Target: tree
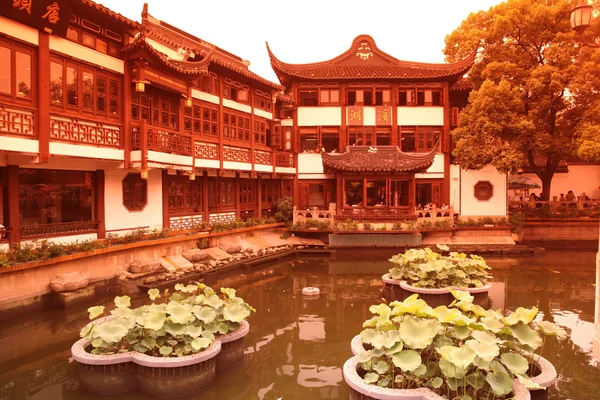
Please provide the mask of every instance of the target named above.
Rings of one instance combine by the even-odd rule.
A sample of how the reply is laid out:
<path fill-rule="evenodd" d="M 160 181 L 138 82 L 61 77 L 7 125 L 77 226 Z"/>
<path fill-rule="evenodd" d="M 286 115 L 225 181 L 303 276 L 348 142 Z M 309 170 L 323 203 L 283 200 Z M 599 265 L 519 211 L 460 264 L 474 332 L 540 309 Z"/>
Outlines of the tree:
<path fill-rule="evenodd" d="M 570 12 L 578 0 L 509 0 L 485 11 L 470 14 L 455 31 L 446 37 L 445 53 L 449 62 L 464 58 L 476 46 L 479 51 L 476 61 L 468 76 L 474 88 L 469 97 L 469 105 L 462 111 L 459 125 L 452 133 L 456 145 L 453 153 L 458 163 L 468 169 L 479 169 L 490 163 L 502 172 L 514 172 L 526 164 L 542 181 L 542 200 L 548 200 L 553 176 L 560 162 L 572 159 L 579 153 L 591 160 L 600 160 L 600 145 L 589 151 L 589 143 L 600 136 L 593 118 L 600 122 L 598 115 L 590 110 L 595 105 L 600 109 L 598 72 L 600 65 L 596 50 L 579 46 L 576 34 L 571 31 L 569 20 Z"/>

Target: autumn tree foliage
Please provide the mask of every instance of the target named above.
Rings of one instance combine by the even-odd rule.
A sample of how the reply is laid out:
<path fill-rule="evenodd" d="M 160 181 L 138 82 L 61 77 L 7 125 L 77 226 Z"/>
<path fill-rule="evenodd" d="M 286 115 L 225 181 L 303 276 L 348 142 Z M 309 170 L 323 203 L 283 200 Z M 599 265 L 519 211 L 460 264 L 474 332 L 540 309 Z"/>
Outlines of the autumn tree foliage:
<path fill-rule="evenodd" d="M 513 172 L 527 164 L 542 181 L 542 199 L 548 200 L 553 176 L 560 162 L 579 157 L 593 161 L 600 161 L 600 50 L 582 47 L 576 34 L 571 31 L 569 15 L 578 0 L 509 0 L 484 11 L 470 14 L 455 31 L 446 37 L 445 53 L 449 62 L 464 58 L 477 46 L 479 50 L 475 64 L 468 77 L 473 85 L 468 104 L 461 114 L 459 126 L 452 132 L 455 145 L 454 154 L 458 163 L 468 169 L 479 169 L 490 163 L 502 172 Z M 595 0 L 593 5 L 598 6 L 599 0 Z"/>

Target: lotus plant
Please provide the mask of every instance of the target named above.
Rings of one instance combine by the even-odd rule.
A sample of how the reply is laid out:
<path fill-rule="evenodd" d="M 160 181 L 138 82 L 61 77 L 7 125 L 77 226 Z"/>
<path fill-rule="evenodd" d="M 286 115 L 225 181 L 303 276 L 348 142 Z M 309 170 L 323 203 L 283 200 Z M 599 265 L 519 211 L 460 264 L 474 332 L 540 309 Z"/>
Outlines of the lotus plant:
<path fill-rule="evenodd" d="M 538 308 L 520 308 L 505 317 L 499 311 L 486 310 L 472 302 L 473 298 L 468 292 L 451 290 L 456 300 L 449 306 L 431 307 L 415 293 L 402 302 L 373 305 L 369 310 L 375 315 L 365 322 L 360 337 L 370 350 L 358 354 L 363 380 L 367 383 L 383 387 L 403 389 L 428 387 L 439 395 L 451 399 L 498 399 L 511 394 L 514 378 L 530 389 L 543 389 L 530 378 L 537 351 L 541 352 L 548 336 L 557 336 L 560 340 L 567 335 L 563 329 L 550 322 L 537 320 Z"/>
<path fill-rule="evenodd" d="M 161 294 L 158 289 L 149 289 L 148 294 L 152 303 L 132 309 L 129 296 L 118 296 L 113 300 L 116 308 L 106 315 L 104 305 L 88 308 L 89 318 L 93 320 L 102 315 L 105 316 L 88 324 L 80 332 L 81 337 L 91 339 L 92 348 L 91 354 L 113 354 L 134 351 L 154 356 L 179 357 L 199 352 L 205 349 L 214 341 L 215 337 L 238 329 L 241 321 L 246 319 L 254 309 L 237 296 L 234 289 L 222 288 L 219 294 L 209 287 L 199 283 L 195 285 L 176 285 L 174 294 L 169 295 L 168 289 Z"/>
<path fill-rule="evenodd" d="M 403 254 L 396 255 L 388 260 L 397 265 L 389 270 L 390 279 L 405 281 L 411 286 L 427 288 L 442 288 L 446 287 L 469 288 L 475 288 L 484 286 L 486 281 L 492 278 L 488 273 L 490 268 L 482 257 L 475 255 L 468 256 L 463 253 L 451 252 L 446 256 L 427 248 L 422 249 L 409 249 Z M 445 251 L 450 250 L 444 245 L 438 245 L 439 249 Z"/>

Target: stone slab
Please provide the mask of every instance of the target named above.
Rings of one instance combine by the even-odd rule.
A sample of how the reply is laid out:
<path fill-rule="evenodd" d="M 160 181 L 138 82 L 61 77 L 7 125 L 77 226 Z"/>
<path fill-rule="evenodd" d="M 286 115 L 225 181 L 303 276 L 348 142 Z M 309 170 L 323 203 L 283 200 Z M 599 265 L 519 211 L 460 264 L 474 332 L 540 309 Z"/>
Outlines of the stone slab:
<path fill-rule="evenodd" d="M 213 259 L 217 261 L 226 260 L 230 258 L 231 256 L 230 254 L 217 247 L 211 247 L 203 250 L 210 255 Z"/>
<path fill-rule="evenodd" d="M 449 238 L 435 237 L 427 237 L 422 240 L 421 244 L 424 246 L 435 246 L 436 244 L 459 245 L 516 245 L 515 241 L 513 240 L 511 236 L 483 236 L 479 237 L 473 236 L 463 237 L 464 236 L 455 237 L 457 236 Z"/>
<path fill-rule="evenodd" d="M 306 238 L 295 236 L 290 236 L 287 240 L 288 244 L 299 245 L 303 245 L 320 246 L 324 246 L 325 244 L 323 241 L 315 238 Z"/>
<path fill-rule="evenodd" d="M 238 239 L 237 243 L 242 246 L 242 250 L 245 250 L 249 248 L 254 250 L 255 251 L 259 250 L 263 248 L 263 245 L 253 237 L 247 237 L 249 238 Z"/>
<path fill-rule="evenodd" d="M 262 243 L 264 243 L 264 247 L 273 247 L 282 246 L 288 244 L 288 243 L 285 239 L 281 239 L 281 234 L 277 233 L 263 233 L 265 234 L 258 235 L 256 236 L 258 240 Z"/>
<path fill-rule="evenodd" d="M 185 267 L 189 267 L 189 268 L 193 267 L 193 264 L 182 256 L 183 255 L 172 255 L 174 256 L 169 256 L 163 257 L 163 260 L 164 261 L 161 261 L 161 265 L 168 269 L 165 265 L 165 264 L 170 264 L 174 269 L 175 270 L 180 269 Z M 162 262 L 165 261 L 167 262 L 165 263 Z M 169 271 L 173 271 L 174 270 L 169 270 Z"/>
<path fill-rule="evenodd" d="M 88 287 L 73 291 L 69 292 L 62 292 L 53 294 L 55 297 L 57 307 L 65 309 L 77 305 L 86 303 L 95 297 L 95 290 L 93 286 L 88 286 Z"/>

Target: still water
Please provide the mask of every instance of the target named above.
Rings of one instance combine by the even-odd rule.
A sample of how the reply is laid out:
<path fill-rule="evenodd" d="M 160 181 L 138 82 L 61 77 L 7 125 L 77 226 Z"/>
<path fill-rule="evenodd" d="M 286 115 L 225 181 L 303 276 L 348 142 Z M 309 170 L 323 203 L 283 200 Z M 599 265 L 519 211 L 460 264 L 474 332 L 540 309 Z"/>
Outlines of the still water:
<path fill-rule="evenodd" d="M 368 307 L 379 300 L 380 276 L 390 268 L 389 262 L 377 261 L 294 259 L 254 270 L 220 277 L 212 286 L 216 288 L 224 286 L 237 288 L 239 294 L 259 311 L 250 318 L 251 330 L 245 341 L 245 361 L 242 365 L 218 374 L 216 382 L 206 391 L 189 399 L 262 399 L 269 400 L 348 399 L 348 389 L 343 380 L 341 365 L 351 356 L 349 340 L 361 330 L 361 323 L 369 317 Z M 550 394 L 551 399 L 577 400 L 600 399 L 600 363 L 593 355 L 600 356 L 600 327 L 594 326 L 594 314 L 600 312 L 600 303 L 595 306 L 596 274 L 594 252 L 547 252 L 539 256 L 517 259 L 512 264 L 506 260 L 488 260 L 492 266 L 495 284 L 490 298 L 494 309 L 513 310 L 520 306 L 528 307 L 537 306 L 543 318 L 556 322 L 568 331 L 569 338 L 561 342 L 549 337 L 543 355 L 554 364 L 559 373 L 559 381 Z M 79 390 L 76 366 L 69 361 L 71 344 L 78 339 L 78 332 L 87 321 L 86 307 L 76 310 L 49 310 L 0 323 L 0 400 L 107 399 L 105 397 L 89 395 Z M 322 290 L 318 298 L 311 299 L 301 296 L 301 288 L 314 285 Z M 148 398 L 136 392 L 110 398 L 113 399 L 143 399 Z M 373 258 L 386 259 L 375 252 Z"/>

